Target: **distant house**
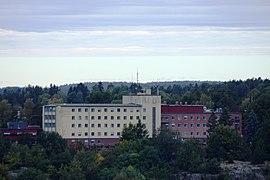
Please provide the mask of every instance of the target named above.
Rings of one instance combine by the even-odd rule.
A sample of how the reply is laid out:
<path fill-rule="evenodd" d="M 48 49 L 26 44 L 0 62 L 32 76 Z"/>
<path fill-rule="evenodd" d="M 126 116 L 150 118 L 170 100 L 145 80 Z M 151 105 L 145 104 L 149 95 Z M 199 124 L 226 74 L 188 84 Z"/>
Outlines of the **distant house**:
<path fill-rule="evenodd" d="M 41 128 L 41 127 L 37 125 L 27 125 L 27 123 L 22 121 L 18 121 L 20 122 L 8 122 L 7 124 L 7 128 L 0 129 L 0 133 L 3 139 L 12 142 L 17 143 L 24 140 L 24 137 L 28 136 L 27 137 L 27 138 L 31 137 L 33 144 L 36 143 L 38 133 L 43 130 Z"/>

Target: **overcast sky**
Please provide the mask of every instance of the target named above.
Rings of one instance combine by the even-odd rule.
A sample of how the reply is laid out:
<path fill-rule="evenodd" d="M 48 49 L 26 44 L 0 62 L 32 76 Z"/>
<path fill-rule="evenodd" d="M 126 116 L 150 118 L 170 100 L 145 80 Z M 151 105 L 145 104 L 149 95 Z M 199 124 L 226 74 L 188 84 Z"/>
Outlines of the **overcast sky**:
<path fill-rule="evenodd" d="M 29 0 L 12 0 L 8 1 L 0 0 L 0 87 L 9 86 L 25 86 L 29 84 L 47 86 L 51 83 L 61 84 L 70 83 L 76 83 L 88 81 L 131 81 L 135 79 L 135 75 L 138 67 L 141 82 L 164 80 L 220 80 L 243 79 L 255 77 L 270 78 L 270 0 L 228 0 L 224 1 L 202 0 L 118 0 Z"/>

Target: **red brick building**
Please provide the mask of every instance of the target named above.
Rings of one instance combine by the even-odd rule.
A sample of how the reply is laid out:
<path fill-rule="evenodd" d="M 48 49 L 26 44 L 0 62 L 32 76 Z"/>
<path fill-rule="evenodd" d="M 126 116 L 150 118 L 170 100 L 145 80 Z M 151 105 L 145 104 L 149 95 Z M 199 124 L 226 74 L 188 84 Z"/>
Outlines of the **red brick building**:
<path fill-rule="evenodd" d="M 184 140 L 184 139 L 195 138 L 199 139 L 201 143 L 205 143 L 208 134 L 207 132 L 208 126 L 207 128 L 207 123 L 211 115 L 212 111 L 207 109 L 202 105 L 161 105 L 161 123 L 163 128 L 168 128 L 172 131 L 178 133 L 180 138 Z M 242 133 L 242 114 L 237 112 L 230 113 L 233 124 L 232 126 L 240 132 L 238 133 Z M 218 120 L 221 115 L 221 108 L 214 112 Z"/>
<path fill-rule="evenodd" d="M 35 144 L 37 139 L 38 133 L 42 131 L 42 129 L 37 125 L 28 125 L 24 122 L 8 122 L 7 124 L 7 128 L 1 129 L 0 130 L 1 137 L 5 140 L 9 140 L 8 141 L 17 143 L 23 140 L 24 140 L 25 136 L 27 138 L 31 137 L 32 143 Z"/>

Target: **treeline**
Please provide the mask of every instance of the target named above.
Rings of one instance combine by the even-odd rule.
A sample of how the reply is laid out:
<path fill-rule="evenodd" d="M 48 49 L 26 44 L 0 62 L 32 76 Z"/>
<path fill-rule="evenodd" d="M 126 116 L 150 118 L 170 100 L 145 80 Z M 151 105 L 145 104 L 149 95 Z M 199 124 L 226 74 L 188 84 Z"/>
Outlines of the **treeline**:
<path fill-rule="evenodd" d="M 201 145 L 194 139 L 187 140 L 183 142 L 176 136 L 178 135 L 165 129 L 160 130 L 158 134 L 152 138 L 148 138 L 148 132 L 140 121 L 136 125 L 130 125 L 123 129 L 122 136 L 119 143 L 115 147 L 98 149 L 95 145 L 90 149 L 84 149 L 83 143 L 79 141 L 68 147 L 66 143 L 58 134 L 43 132 L 38 136 L 37 145 L 32 145 L 28 138 L 18 144 L 11 144 L 0 139 L 0 170 L 1 178 L 25 180 L 28 179 L 84 179 L 112 179 L 116 180 L 125 179 L 177 179 L 181 172 L 208 174 L 218 174 L 216 179 L 229 179 L 228 175 L 221 170 L 220 163 L 226 161 L 231 163 L 235 160 L 248 160 L 261 163 L 265 160 L 270 160 L 269 155 L 269 151 L 262 152 L 267 149 L 261 149 L 258 155 L 253 149 L 253 145 L 248 143 L 247 139 L 242 137 L 233 129 L 229 125 L 219 124 L 211 129 L 206 147 Z M 270 176 L 270 164 L 265 169 L 265 176 Z M 270 134 L 268 129 L 267 136 L 263 137 L 268 139 Z M 255 139 L 251 142 L 258 142 Z"/>

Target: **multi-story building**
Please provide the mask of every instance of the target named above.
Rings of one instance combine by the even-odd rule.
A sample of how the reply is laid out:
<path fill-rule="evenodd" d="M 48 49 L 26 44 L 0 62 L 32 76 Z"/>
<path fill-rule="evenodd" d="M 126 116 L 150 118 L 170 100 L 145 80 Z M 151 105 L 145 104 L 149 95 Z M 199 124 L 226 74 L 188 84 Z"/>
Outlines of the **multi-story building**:
<path fill-rule="evenodd" d="M 57 132 L 70 143 L 77 141 L 82 141 L 86 146 L 95 144 L 98 145 L 113 145 L 118 142 L 121 135 L 122 129 L 131 123 L 136 124 L 140 118 L 141 121 L 149 132 L 150 138 L 161 125 L 161 96 L 152 96 L 150 91 L 132 96 L 123 96 L 123 104 L 54 104 L 43 106 L 43 130 L 50 132 Z"/>
<path fill-rule="evenodd" d="M 185 139 L 194 138 L 199 139 L 201 143 L 205 143 L 208 134 L 207 131 L 208 130 L 207 123 L 211 115 L 212 111 L 207 109 L 202 105 L 166 105 L 166 104 L 161 106 L 161 113 L 162 111 L 161 119 L 162 127 L 169 128 L 172 132 L 177 132 L 179 136 L 184 140 Z M 233 125 L 232 126 L 240 132 L 238 133 L 242 133 L 242 114 L 236 112 L 230 114 Z M 221 115 L 221 109 L 218 109 L 215 114 L 218 120 Z"/>

